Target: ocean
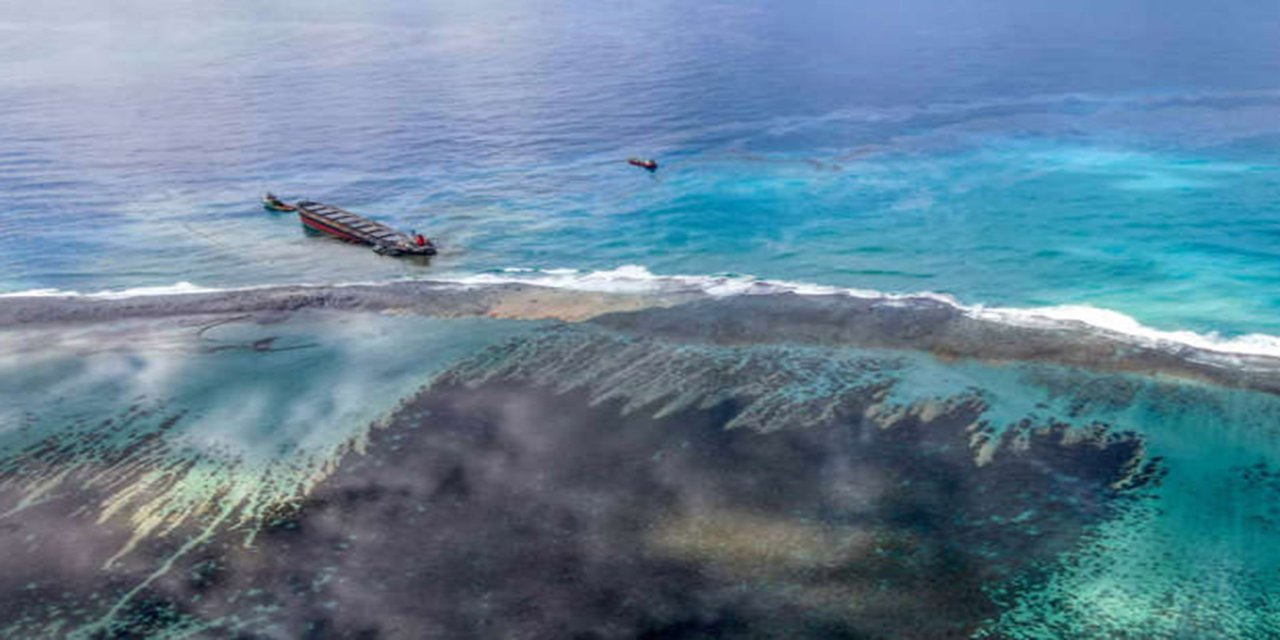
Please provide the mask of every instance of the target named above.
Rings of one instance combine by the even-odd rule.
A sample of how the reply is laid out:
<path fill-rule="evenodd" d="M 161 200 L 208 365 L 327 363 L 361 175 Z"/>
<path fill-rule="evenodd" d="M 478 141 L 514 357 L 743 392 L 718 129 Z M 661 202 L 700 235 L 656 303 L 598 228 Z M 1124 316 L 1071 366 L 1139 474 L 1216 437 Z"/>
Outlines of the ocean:
<path fill-rule="evenodd" d="M 1260 638 L 1280 635 L 1280 553 L 1276 553 L 1280 410 L 1280 8 L 1271 3 L 1033 2 L 562 2 L 78 3 L 59 1 L 10 5 L 0 19 L 0 540 L 25 553 L 0 562 L 0 637 L 695 637 Z M 434 240 L 439 256 L 402 261 L 304 232 L 294 214 L 264 211 L 260 194 L 332 203 Z M 634 156 L 658 159 L 654 174 L 626 164 Z"/>

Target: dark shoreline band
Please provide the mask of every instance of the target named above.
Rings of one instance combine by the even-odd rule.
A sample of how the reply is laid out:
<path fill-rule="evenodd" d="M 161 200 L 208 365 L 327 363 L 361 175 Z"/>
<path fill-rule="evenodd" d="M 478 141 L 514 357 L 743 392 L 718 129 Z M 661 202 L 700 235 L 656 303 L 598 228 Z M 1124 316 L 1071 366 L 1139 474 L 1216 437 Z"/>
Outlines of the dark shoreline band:
<path fill-rule="evenodd" d="M 1280 394 L 1280 358 L 1220 353 L 1174 343 L 1143 344 L 1125 335 L 1085 326 L 1025 327 L 976 318 L 947 303 L 929 298 L 861 298 L 848 295 L 805 295 L 782 293 L 715 298 L 697 291 L 634 294 L 579 291 L 516 283 L 469 285 L 415 280 L 377 285 L 291 286 L 109 299 L 86 297 L 13 297 L 0 299 L 0 328 L 39 325 L 233 314 L 273 314 L 309 310 L 391 312 L 439 317 L 493 317 L 587 321 L 604 327 L 681 341 L 732 344 L 780 343 L 919 350 L 941 358 L 1045 362 L 1105 371 L 1192 379 L 1225 386 Z"/>

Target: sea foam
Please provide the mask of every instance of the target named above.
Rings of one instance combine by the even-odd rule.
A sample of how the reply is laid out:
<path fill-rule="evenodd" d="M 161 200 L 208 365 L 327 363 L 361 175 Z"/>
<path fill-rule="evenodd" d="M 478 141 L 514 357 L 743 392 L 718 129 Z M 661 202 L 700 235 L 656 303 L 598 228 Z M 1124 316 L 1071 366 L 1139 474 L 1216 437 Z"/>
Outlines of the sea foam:
<path fill-rule="evenodd" d="M 749 275 L 729 274 L 693 275 L 659 275 L 640 265 L 627 265 L 605 270 L 584 270 L 564 268 L 541 269 L 514 267 L 479 274 L 446 274 L 435 278 L 325 284 L 300 284 L 291 286 L 335 288 L 384 285 L 408 281 L 420 281 L 471 288 L 518 284 L 574 291 L 631 295 L 686 295 L 718 298 L 791 294 L 809 296 L 843 296 L 903 305 L 925 301 L 945 304 L 974 319 L 1013 326 L 1049 330 L 1086 330 L 1136 345 L 1183 352 L 1194 360 L 1196 353 L 1226 357 L 1255 357 L 1280 358 L 1280 336 L 1256 333 L 1231 337 L 1185 330 L 1167 330 L 1151 327 L 1120 311 L 1086 305 L 1064 305 L 1041 307 L 998 307 L 963 303 L 948 294 L 935 292 L 897 293 L 782 280 L 764 279 Z M 0 294 L 0 298 L 81 298 L 107 300 L 274 289 L 285 285 L 265 285 L 223 288 L 202 286 L 185 281 L 166 286 L 150 286 L 85 293 L 55 289 L 37 289 Z"/>
<path fill-rule="evenodd" d="M 36 289 L 14 292 L 0 293 L 0 298 L 21 298 L 40 297 L 61 298 L 68 297 L 116 300 L 140 297 L 224 292 L 232 289 L 199 286 L 184 280 L 170 285 L 137 287 L 117 290 L 104 290 L 87 293 L 52 288 Z"/>
<path fill-rule="evenodd" d="M 1067 305 L 1022 308 L 967 305 L 944 293 L 920 292 L 906 294 L 732 275 L 656 275 L 643 266 L 627 265 L 612 270 L 586 271 L 567 269 L 542 270 L 513 268 L 499 272 L 460 277 L 454 281 L 469 284 L 494 284 L 519 283 L 586 291 L 644 294 L 699 292 L 715 297 L 743 295 L 772 295 L 790 293 L 801 295 L 844 295 L 858 298 L 889 301 L 931 300 L 949 305 L 976 319 L 1030 328 L 1074 330 L 1085 328 L 1147 346 L 1166 348 L 1184 347 L 1226 355 L 1280 357 L 1280 336 L 1253 334 L 1231 337 L 1185 330 L 1162 330 L 1145 325 L 1131 316 L 1115 310 L 1084 305 Z"/>

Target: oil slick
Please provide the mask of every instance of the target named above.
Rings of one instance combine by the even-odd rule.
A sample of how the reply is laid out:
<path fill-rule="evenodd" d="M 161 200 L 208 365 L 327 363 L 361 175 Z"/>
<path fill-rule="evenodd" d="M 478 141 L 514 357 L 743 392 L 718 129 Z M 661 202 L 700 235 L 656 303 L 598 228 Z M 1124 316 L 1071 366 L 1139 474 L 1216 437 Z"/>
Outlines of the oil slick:
<path fill-rule="evenodd" d="M 521 328 L 519 322 L 455 321 L 368 315 L 302 314 L 235 315 L 9 329 L 0 334 L 5 345 L 0 390 L 7 400 L 0 440 L 0 516 L 14 531 L 27 530 L 29 521 L 52 522 L 81 540 L 58 552 L 93 560 L 65 578 L 75 583 L 92 574 L 133 576 L 134 588 L 121 591 L 101 622 L 105 630 L 136 593 L 217 533 L 247 546 L 278 510 L 296 502 L 332 471 L 343 454 L 360 449 L 366 432 L 456 356 Z M 46 565 L 36 564 L 8 571 L 37 585 L 50 578 Z M 39 535 L 19 545 L 40 549 Z"/>
<path fill-rule="evenodd" d="M 742 314 L 755 295 L 636 307 L 613 303 L 583 322 L 427 318 L 412 314 L 273 309 L 6 329 L 5 396 L 22 399 L 5 416 L 0 542 L 27 552 L 0 580 L 9 636 L 141 634 L 197 638 L 247 631 L 266 636 L 588 634 L 604 636 L 758 633 L 810 637 L 850 634 L 931 637 L 1031 637 L 1032 632 L 1106 634 L 1120 629 L 1163 629 L 1230 614 L 1241 636 L 1267 629 L 1270 609 L 1244 611 L 1234 589 L 1199 589 L 1188 571 L 1220 566 L 1221 582 L 1267 592 L 1265 575 L 1280 562 L 1261 541 L 1275 520 L 1258 507 L 1277 486 L 1273 431 L 1280 401 L 1268 393 L 1034 360 L 956 358 L 865 339 L 827 299 L 779 298 L 780 313 Z M 501 309 L 512 290 L 456 289 L 455 309 Z M 518 298 L 532 304 L 544 292 L 516 287 Z M 1205 508 L 1241 512 L 1200 522 Z M 1183 602 L 1176 612 L 1150 603 Z"/>

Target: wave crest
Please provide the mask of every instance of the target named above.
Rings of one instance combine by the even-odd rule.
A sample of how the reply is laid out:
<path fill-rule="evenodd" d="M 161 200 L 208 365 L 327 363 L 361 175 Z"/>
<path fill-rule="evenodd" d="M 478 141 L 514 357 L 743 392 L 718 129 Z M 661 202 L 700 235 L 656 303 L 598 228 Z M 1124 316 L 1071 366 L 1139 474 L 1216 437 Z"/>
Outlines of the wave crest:
<path fill-rule="evenodd" d="M 1143 324 L 1133 317 L 1119 311 L 1087 305 L 1062 305 L 1046 307 L 989 307 L 981 304 L 965 305 L 949 294 L 925 291 L 906 294 L 779 280 L 771 280 L 739 275 L 657 275 L 640 265 L 625 265 L 612 270 L 586 271 L 567 269 L 544 270 L 513 268 L 494 273 L 460 277 L 453 281 L 469 284 L 521 283 L 547 287 L 599 292 L 641 294 L 700 293 L 715 297 L 788 293 L 819 296 L 847 296 L 863 299 L 886 301 L 928 300 L 949 305 L 975 319 L 1037 329 L 1075 329 L 1086 328 L 1153 347 L 1185 347 L 1228 355 L 1262 356 L 1280 358 L 1280 336 L 1254 333 L 1235 337 L 1224 337 L 1216 333 L 1199 333 L 1187 330 L 1161 330 Z"/>
<path fill-rule="evenodd" d="M 1280 393 L 1280 337 L 1260 333 L 1236 337 L 1152 328 L 1121 312 L 1079 305 L 1032 308 L 991 307 L 963 304 L 947 294 L 928 292 L 901 294 L 735 275 L 656 275 L 643 266 L 628 265 L 607 271 L 511 269 L 480 274 L 462 274 L 434 279 L 324 285 L 300 285 L 213 289 L 190 284 L 82 294 L 43 291 L 6 295 L 0 306 L 0 326 L 68 321 L 110 321 L 122 318 L 295 311 L 308 308 L 342 311 L 397 312 L 439 317 L 486 316 L 520 319 L 588 320 L 637 327 L 687 339 L 753 339 L 777 343 L 792 341 L 913 349 L 945 356 L 1000 360 L 1037 360 L 1116 371 L 1170 374 Z M 693 304 L 698 309 L 666 313 Z"/>

